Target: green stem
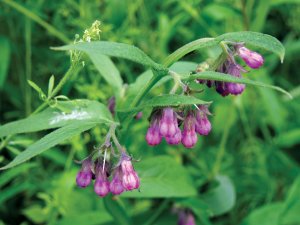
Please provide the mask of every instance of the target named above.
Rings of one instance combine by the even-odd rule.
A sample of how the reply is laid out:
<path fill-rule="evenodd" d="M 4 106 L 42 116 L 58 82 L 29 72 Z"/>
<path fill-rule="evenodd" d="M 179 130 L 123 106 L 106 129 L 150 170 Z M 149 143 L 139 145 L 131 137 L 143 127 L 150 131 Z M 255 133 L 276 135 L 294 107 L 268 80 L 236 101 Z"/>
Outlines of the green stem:
<path fill-rule="evenodd" d="M 62 42 L 66 43 L 70 43 L 71 41 L 70 39 L 61 32 L 54 27 L 48 23 L 32 12 L 21 5 L 13 1 L 9 0 L 3 0 L 1 1 L 13 8 L 26 16 L 40 25 L 44 28 L 50 33 L 54 36 L 61 40 Z"/>

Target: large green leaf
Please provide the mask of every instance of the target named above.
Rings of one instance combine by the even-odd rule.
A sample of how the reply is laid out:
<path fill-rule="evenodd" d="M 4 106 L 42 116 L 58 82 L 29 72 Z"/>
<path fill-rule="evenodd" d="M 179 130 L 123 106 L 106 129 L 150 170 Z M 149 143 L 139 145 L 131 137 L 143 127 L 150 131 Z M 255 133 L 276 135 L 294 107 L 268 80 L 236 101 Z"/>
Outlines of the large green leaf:
<path fill-rule="evenodd" d="M 110 58 L 105 55 L 97 54 L 93 53 L 95 52 L 91 52 L 90 51 L 89 56 L 97 69 L 109 85 L 111 85 L 116 96 L 120 95 L 120 91 L 122 87 L 122 79 L 118 70 Z"/>
<path fill-rule="evenodd" d="M 122 193 L 121 197 L 144 198 L 159 198 L 182 197 L 195 196 L 197 192 L 189 174 L 183 166 L 179 164 L 173 159 L 167 156 L 156 156 L 156 157 L 145 159 L 140 162 L 135 164 L 135 168 L 141 180 L 140 190 L 135 190 L 131 192 Z"/>
<path fill-rule="evenodd" d="M 281 61 L 283 61 L 285 50 L 282 44 L 276 38 L 269 35 L 256 32 L 244 31 L 242 32 L 237 32 L 227 33 L 222 35 L 215 38 L 202 38 L 191 42 L 183 46 L 168 56 L 164 63 L 164 67 L 168 67 L 181 58 L 187 54 L 193 51 L 204 48 L 215 46 L 219 44 L 222 41 L 244 42 L 247 44 L 272 52 L 276 54 L 280 57 Z"/>
<path fill-rule="evenodd" d="M 240 83 L 257 86 L 267 88 L 273 89 L 283 93 L 292 98 L 291 94 L 279 87 L 271 85 L 266 84 L 261 82 L 255 81 L 249 79 L 243 78 L 238 78 L 227 74 L 211 71 L 206 71 L 200 73 L 189 75 L 182 75 L 182 79 L 189 81 L 195 80 L 196 79 L 209 80 L 222 81 L 236 83 Z"/>
<path fill-rule="evenodd" d="M 1 168 L 0 169 L 1 170 L 7 169 L 13 167 L 22 163 L 37 155 L 62 142 L 68 139 L 85 131 L 90 129 L 98 124 L 100 122 L 90 121 L 77 121 L 79 122 L 69 124 L 54 131 L 48 134 L 33 144 L 23 151 L 18 155 L 7 165 Z"/>
<path fill-rule="evenodd" d="M 92 120 L 96 122 L 113 123 L 113 120 L 111 114 L 106 106 L 96 101 L 82 100 L 77 100 L 73 101 L 60 102 L 56 105 L 68 112 L 63 112 L 56 108 L 49 108 L 42 112 L 31 116 L 25 119 L 20 120 L 16 121 L 0 126 L 0 137 L 14 134 L 30 132 L 66 126 L 75 122 L 85 121 L 89 120 L 90 121 Z"/>
<path fill-rule="evenodd" d="M 160 66 L 153 61 L 153 60 L 137 47 L 130 45 L 121 43 L 102 41 L 96 41 L 92 42 L 83 42 L 75 44 L 67 45 L 60 47 L 55 47 L 51 49 L 58 50 L 75 50 L 82 51 L 86 53 L 91 57 L 97 57 L 100 55 L 105 55 L 115 57 L 124 58 L 144 65 L 147 66 L 155 68 L 159 68 Z"/>
<path fill-rule="evenodd" d="M 255 32 L 248 31 L 244 31 L 242 32 L 237 32 L 227 33 L 217 37 L 216 39 L 218 42 L 223 41 L 227 41 L 244 42 L 247 44 L 264 49 L 265 50 L 272 52 L 276 54 L 280 57 L 280 58 L 282 62 L 285 54 L 285 50 L 284 47 L 279 40 L 278 40 L 274 37 L 266 34 Z"/>

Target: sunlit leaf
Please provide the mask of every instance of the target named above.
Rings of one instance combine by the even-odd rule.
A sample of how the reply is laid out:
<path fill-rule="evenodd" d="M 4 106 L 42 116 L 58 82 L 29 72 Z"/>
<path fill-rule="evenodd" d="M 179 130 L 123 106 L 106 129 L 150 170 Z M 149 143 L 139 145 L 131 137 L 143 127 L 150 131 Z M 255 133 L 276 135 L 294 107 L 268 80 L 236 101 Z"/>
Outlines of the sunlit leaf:
<path fill-rule="evenodd" d="M 96 101 L 82 100 L 76 100 L 74 101 L 70 101 L 58 102 L 57 104 L 69 112 L 63 112 L 55 108 L 49 108 L 42 112 L 31 116 L 27 118 L 16 121 L 0 126 L 0 137 L 1 137 L 13 134 L 32 132 L 42 130 L 55 128 L 65 126 L 77 122 L 90 120 L 89 121 L 101 122 L 106 123 L 113 123 L 113 120 L 111 114 L 106 106 Z"/>
<path fill-rule="evenodd" d="M 60 143 L 68 139 L 85 131 L 90 129 L 98 124 L 100 122 L 90 121 L 78 121 L 80 122 L 70 124 L 60 128 L 48 134 L 33 144 L 23 151 L 18 155 L 8 164 L 0 169 L 1 170 L 11 168 L 24 162 L 39 154 Z"/>

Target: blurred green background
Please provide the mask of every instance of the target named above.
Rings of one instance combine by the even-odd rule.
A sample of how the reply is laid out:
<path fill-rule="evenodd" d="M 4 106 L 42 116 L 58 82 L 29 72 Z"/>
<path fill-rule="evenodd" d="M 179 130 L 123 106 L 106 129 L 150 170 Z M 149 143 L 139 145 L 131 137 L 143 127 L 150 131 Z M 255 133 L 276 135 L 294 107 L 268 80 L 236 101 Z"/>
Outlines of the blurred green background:
<path fill-rule="evenodd" d="M 29 116 L 42 102 L 26 82 L 31 79 L 45 91 L 50 77 L 53 73 L 58 80 L 70 66 L 69 57 L 65 52 L 54 52 L 48 47 L 63 45 L 73 41 L 75 34 L 80 34 L 96 20 L 101 20 L 101 40 L 127 43 L 136 45 L 158 62 L 162 62 L 166 56 L 184 44 L 202 37 L 213 37 L 228 32 L 248 30 L 266 33 L 278 38 L 286 47 L 286 55 L 283 65 L 275 55 L 255 49 L 265 56 L 265 65 L 260 69 L 246 74 L 247 78 L 280 86 L 291 92 L 295 99 L 291 100 L 272 90 L 250 87 L 240 96 L 221 97 L 211 89 L 200 94 L 202 99 L 213 102 L 211 108 L 213 129 L 209 137 L 202 137 L 194 149 L 185 149 L 181 146 L 169 146 L 164 143 L 155 148 L 147 146 L 144 138 L 148 125 L 149 110 L 144 111 L 143 118 L 133 122 L 122 142 L 135 157 L 142 160 L 135 165 L 140 175 L 150 170 L 158 177 L 152 181 L 153 197 L 143 196 L 143 185 L 140 195 L 136 194 L 120 197 L 112 200 L 111 195 L 104 200 L 95 195 L 92 187 L 82 190 L 75 186 L 75 177 L 79 167 L 72 160 L 85 158 L 91 150 L 102 142 L 107 127 L 98 127 L 49 150 L 28 162 L 10 170 L 0 172 L 0 224 L 58 224 L 62 225 L 125 224 L 176 224 L 177 216 L 172 209 L 176 207 L 186 208 L 194 212 L 198 224 L 243 225 L 273 225 L 277 224 L 294 225 L 300 224 L 300 166 L 300 100 L 299 72 L 300 54 L 300 0 L 271 0 L 267 1 L 251 0 L 117 0 L 66 0 L 60 1 L 34 0 L 20 1 L 0 0 L 0 125 Z M 72 99 L 85 98 L 99 101 L 106 104 L 113 92 L 90 61 L 86 60 L 86 66 L 64 86 L 61 93 Z M 29 145 L 47 132 L 13 136 L 8 143 L 0 142 L 0 164 L 5 165 Z M 132 84 L 145 68 L 124 60 L 112 59 L 120 71 L 125 83 Z M 183 59 L 199 63 L 214 54 L 214 48 L 190 54 Z M 181 183 L 180 176 L 186 176 L 192 179 L 193 190 L 197 190 L 197 195 L 192 197 L 182 193 L 187 193 L 190 187 Z M 171 88 L 167 85 L 154 90 L 152 94 L 166 93 Z M 166 181 L 173 187 L 168 190 L 163 188 Z M 164 197 L 169 190 L 171 196 Z"/>

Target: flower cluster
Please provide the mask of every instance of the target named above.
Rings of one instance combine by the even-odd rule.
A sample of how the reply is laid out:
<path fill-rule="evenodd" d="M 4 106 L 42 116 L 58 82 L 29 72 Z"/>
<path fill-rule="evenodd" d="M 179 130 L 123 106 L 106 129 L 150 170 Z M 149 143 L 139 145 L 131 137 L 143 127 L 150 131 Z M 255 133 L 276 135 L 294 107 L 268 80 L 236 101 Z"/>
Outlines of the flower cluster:
<path fill-rule="evenodd" d="M 158 145 L 162 140 L 163 136 L 167 143 L 171 145 L 177 145 L 181 142 L 186 148 L 192 148 L 196 144 L 198 139 L 197 134 L 204 135 L 208 135 L 211 130 L 211 124 L 207 117 L 210 114 L 206 105 L 198 105 L 196 110 L 190 109 L 186 111 L 181 111 L 175 112 L 173 108 L 168 107 L 161 109 L 154 110 L 151 116 L 150 123 L 146 136 L 146 140 L 149 145 L 152 146 Z M 180 126 L 183 123 L 183 128 L 181 131 Z"/>
<path fill-rule="evenodd" d="M 119 161 L 115 167 L 113 168 L 110 167 L 108 162 L 101 158 L 94 161 L 90 157 L 86 159 L 82 162 L 82 168 L 78 173 L 76 179 L 77 186 L 84 188 L 88 186 L 91 183 L 92 179 L 95 179 L 94 186 L 94 190 L 97 195 L 101 197 L 105 196 L 110 192 L 114 195 L 118 195 L 125 191 L 130 191 L 139 188 L 140 184 L 140 180 L 137 173 L 134 169 L 132 164 L 131 159 L 127 154 L 123 152 Z M 111 181 L 109 181 L 109 176 L 113 173 Z"/>
<path fill-rule="evenodd" d="M 218 72 L 225 73 L 235 77 L 240 78 L 242 72 L 247 72 L 241 65 L 237 64 L 234 58 L 235 55 L 239 56 L 251 69 L 256 69 L 262 66 L 264 61 L 261 55 L 248 49 L 241 44 L 235 44 L 234 51 L 230 53 L 228 57 L 222 65 L 218 68 Z M 243 92 L 245 88 L 245 84 L 226 82 L 209 80 L 205 81 L 200 79 L 196 81 L 199 83 L 206 84 L 209 88 L 214 86 L 216 90 L 221 96 L 226 96 L 230 94 L 233 95 L 238 95 Z"/>

